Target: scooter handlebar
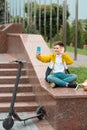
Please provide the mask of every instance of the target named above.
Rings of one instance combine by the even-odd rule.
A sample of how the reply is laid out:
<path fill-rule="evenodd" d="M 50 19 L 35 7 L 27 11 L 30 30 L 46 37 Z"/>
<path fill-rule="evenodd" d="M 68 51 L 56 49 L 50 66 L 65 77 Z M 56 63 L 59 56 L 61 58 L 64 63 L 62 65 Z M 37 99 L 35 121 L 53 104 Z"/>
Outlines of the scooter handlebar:
<path fill-rule="evenodd" d="M 26 61 L 18 60 L 13 60 L 10 62 L 22 63 L 26 63 Z"/>

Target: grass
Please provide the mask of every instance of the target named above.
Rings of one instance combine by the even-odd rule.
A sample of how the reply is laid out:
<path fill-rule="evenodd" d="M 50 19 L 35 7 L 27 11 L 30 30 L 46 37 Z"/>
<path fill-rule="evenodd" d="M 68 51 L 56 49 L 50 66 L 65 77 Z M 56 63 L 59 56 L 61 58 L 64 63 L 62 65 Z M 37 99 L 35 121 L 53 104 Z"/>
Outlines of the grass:
<path fill-rule="evenodd" d="M 78 78 L 77 81 L 79 83 L 83 83 L 87 78 L 87 67 L 83 67 L 85 66 L 81 67 L 69 67 L 70 73 L 72 73 L 76 74 Z"/>
<path fill-rule="evenodd" d="M 86 55 L 87 55 L 87 50 L 83 49 L 77 48 L 77 54 Z M 67 46 L 66 48 L 67 52 L 74 52 L 74 47 Z"/>
<path fill-rule="evenodd" d="M 84 82 L 87 78 L 87 67 L 82 66 L 80 67 L 71 67 L 69 68 L 71 73 L 73 73 L 77 74 L 78 77 L 77 82 L 80 83 Z M 85 55 L 87 55 L 87 50 L 82 49 L 78 48 L 77 49 L 77 54 L 80 54 L 84 56 Z M 67 46 L 67 48 L 66 48 L 68 52 L 74 52 L 74 47 Z"/>
<path fill-rule="evenodd" d="M 77 74 L 78 77 L 77 82 L 79 83 L 83 83 L 87 78 L 87 67 L 82 66 L 80 67 L 71 67 L 69 68 L 71 73 L 73 73 Z M 78 48 L 77 49 L 77 54 L 86 55 L 87 55 L 87 50 L 82 49 Z M 66 52 L 74 52 L 74 47 L 67 46 L 66 50 L 68 51 Z"/>

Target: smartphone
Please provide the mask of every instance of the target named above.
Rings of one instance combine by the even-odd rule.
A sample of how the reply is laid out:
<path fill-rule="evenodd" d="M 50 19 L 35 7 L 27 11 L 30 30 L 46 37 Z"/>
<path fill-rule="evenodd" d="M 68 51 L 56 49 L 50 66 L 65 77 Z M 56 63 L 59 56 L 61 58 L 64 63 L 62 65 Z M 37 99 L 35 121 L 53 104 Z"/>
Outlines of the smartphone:
<path fill-rule="evenodd" d="M 41 53 L 41 47 L 39 46 L 37 46 L 37 52 L 40 53 Z"/>

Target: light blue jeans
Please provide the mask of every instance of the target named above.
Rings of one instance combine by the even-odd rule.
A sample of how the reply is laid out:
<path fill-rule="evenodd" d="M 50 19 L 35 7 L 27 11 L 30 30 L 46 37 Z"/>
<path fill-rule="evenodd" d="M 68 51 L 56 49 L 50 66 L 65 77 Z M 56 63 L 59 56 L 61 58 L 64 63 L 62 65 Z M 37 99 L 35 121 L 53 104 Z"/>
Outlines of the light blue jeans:
<path fill-rule="evenodd" d="M 48 75 L 47 79 L 49 82 L 53 82 L 58 85 L 62 87 L 64 87 L 69 83 L 76 81 L 77 77 L 77 75 L 73 74 L 67 74 L 60 72 L 56 73 L 53 73 L 49 75 Z"/>

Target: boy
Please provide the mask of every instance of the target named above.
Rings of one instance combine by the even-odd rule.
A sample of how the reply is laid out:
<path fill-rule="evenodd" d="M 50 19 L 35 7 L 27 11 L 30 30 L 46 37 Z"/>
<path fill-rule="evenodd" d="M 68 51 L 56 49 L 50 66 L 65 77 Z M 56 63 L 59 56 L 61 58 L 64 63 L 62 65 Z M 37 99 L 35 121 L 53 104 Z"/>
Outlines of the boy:
<path fill-rule="evenodd" d="M 58 41 L 54 43 L 54 53 L 52 54 L 48 54 L 50 55 L 43 56 L 39 53 L 37 51 L 36 55 L 37 59 L 43 62 L 50 62 L 49 67 L 49 68 L 53 70 L 52 71 L 47 77 L 48 82 L 52 83 L 51 84 L 51 87 L 59 86 L 64 87 L 76 88 L 77 84 L 72 82 L 76 81 L 77 77 L 77 75 L 73 74 L 66 74 L 65 71 L 65 65 L 69 65 L 73 63 L 73 60 L 68 54 L 64 53 L 64 44 L 60 41 Z"/>

